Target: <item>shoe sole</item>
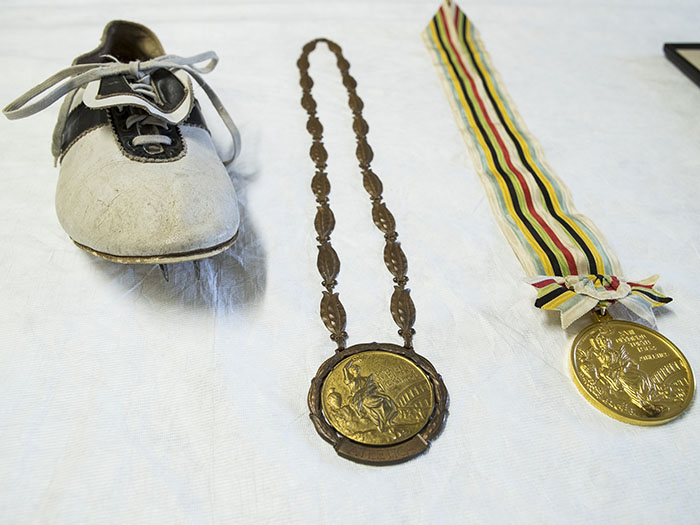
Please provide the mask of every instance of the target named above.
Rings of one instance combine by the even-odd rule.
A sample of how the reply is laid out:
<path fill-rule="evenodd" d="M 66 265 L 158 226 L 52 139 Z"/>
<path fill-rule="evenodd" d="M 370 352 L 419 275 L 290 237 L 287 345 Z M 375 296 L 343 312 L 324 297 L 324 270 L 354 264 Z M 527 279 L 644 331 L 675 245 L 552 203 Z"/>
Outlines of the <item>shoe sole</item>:
<path fill-rule="evenodd" d="M 193 251 L 156 255 L 132 256 L 121 256 L 98 251 L 87 246 L 83 245 L 71 238 L 75 245 L 91 254 L 109 261 L 125 264 L 166 264 L 197 260 L 207 258 L 220 253 L 231 247 L 238 237 L 238 230 L 235 235 L 230 239 L 214 246 Z"/>

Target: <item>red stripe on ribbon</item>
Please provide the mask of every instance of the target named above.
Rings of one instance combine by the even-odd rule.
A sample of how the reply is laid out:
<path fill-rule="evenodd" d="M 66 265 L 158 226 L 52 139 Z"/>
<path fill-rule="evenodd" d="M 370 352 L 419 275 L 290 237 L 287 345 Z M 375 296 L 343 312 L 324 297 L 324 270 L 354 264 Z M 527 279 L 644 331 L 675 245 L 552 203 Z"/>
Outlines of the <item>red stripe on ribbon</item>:
<path fill-rule="evenodd" d="M 463 71 L 470 83 L 475 96 L 485 118 L 496 139 L 505 158 L 507 165 L 516 176 L 523 191 L 527 207 L 533 217 L 538 222 L 565 257 L 571 274 L 576 275 L 578 273 L 575 261 L 569 250 L 565 247 L 547 224 L 534 209 L 532 198 L 528 187 L 523 176 L 513 165 L 511 161 L 510 156 L 501 138 L 491 120 L 478 93 L 473 79 L 467 70 L 454 44 L 448 31 L 446 31 L 447 39 L 457 58 Z M 444 9 L 441 5 L 440 10 L 440 14 L 444 24 L 447 25 Z"/>
<path fill-rule="evenodd" d="M 647 289 L 652 290 L 654 287 L 654 285 L 648 285 L 630 282 L 627 283 L 632 287 L 638 287 Z"/>
<path fill-rule="evenodd" d="M 545 280 L 534 283 L 531 285 L 537 288 L 542 288 L 551 284 L 559 284 L 561 283 L 557 283 L 554 279 L 545 279 Z"/>

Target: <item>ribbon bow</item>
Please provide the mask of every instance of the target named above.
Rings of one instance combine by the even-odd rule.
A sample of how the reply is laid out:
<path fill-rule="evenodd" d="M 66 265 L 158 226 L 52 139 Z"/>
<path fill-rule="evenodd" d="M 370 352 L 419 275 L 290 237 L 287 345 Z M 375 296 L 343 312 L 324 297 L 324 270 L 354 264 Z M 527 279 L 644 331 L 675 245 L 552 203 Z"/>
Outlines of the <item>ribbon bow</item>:
<path fill-rule="evenodd" d="M 535 306 L 543 309 L 560 311 L 562 327 L 566 328 L 576 320 L 597 306 L 607 307 L 617 302 L 653 326 L 655 322 L 655 317 L 652 309 L 672 301 L 653 287 L 660 276 L 656 275 L 637 282 L 627 282 L 618 277 L 610 275 L 590 275 L 548 276 L 536 276 L 526 280 L 536 288 L 538 293 Z"/>

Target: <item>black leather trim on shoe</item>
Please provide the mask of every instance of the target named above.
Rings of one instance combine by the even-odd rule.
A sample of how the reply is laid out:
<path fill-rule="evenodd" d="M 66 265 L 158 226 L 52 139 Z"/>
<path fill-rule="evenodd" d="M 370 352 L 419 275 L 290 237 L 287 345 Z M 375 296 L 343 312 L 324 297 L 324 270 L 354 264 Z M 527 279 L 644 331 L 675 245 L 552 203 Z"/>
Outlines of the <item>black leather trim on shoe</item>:
<path fill-rule="evenodd" d="M 103 110 L 89 108 L 82 103 L 69 113 L 66 119 L 66 123 L 62 135 L 60 156 L 63 156 L 73 143 L 81 136 L 89 130 L 105 125 L 109 124 L 107 113 Z"/>
<path fill-rule="evenodd" d="M 182 83 L 170 70 L 160 68 L 152 72 L 150 76 L 151 82 L 160 100 L 158 106 L 162 111 L 169 113 L 181 105 L 185 101 L 187 93 L 185 86 Z"/>
<path fill-rule="evenodd" d="M 202 128 L 211 134 L 207 126 L 197 100 L 196 99 L 189 116 L 180 124 L 187 125 Z"/>
<path fill-rule="evenodd" d="M 124 75 L 118 75 L 106 77 L 100 80 L 96 98 L 100 100 L 124 95 L 139 98 L 149 105 L 165 113 L 171 113 L 187 101 L 187 90 L 180 80 L 170 71 L 166 69 L 159 69 L 150 73 L 150 80 L 157 97 L 157 101 L 146 97 L 134 91 Z"/>
<path fill-rule="evenodd" d="M 126 124 L 127 118 L 135 113 L 144 111 L 130 107 L 116 108 L 111 106 L 107 111 L 114 135 L 118 142 L 121 150 L 129 159 L 145 162 L 168 162 L 180 159 L 185 153 L 185 143 L 177 125 L 168 124 L 166 127 L 147 125 L 143 127 L 137 123 L 128 128 Z M 144 129 L 152 128 L 152 135 L 166 136 L 171 140 L 171 144 L 134 145 L 133 140 L 137 137 L 149 133 L 143 133 Z"/>
<path fill-rule="evenodd" d="M 115 75 L 103 78 L 100 80 L 97 98 L 101 99 L 121 94 L 125 94 L 132 95 L 133 93 L 124 75 Z"/>
<path fill-rule="evenodd" d="M 81 103 L 69 113 L 66 120 L 66 124 L 62 136 L 60 157 L 63 157 L 70 147 L 82 136 L 89 131 L 105 125 L 110 125 L 110 120 L 108 116 L 108 110 L 102 109 L 93 109 L 88 107 Z M 198 127 L 209 132 L 205 120 L 199 107 L 199 103 L 196 100 L 189 115 L 181 124 Z M 175 160 L 179 158 L 177 153 L 171 153 L 171 156 L 164 155 L 157 159 L 150 159 L 154 162 L 159 162 Z M 131 155 L 136 156 L 141 160 L 141 155 L 132 152 L 127 148 Z M 174 134 L 181 140 L 181 136 L 178 131 Z M 177 126 L 169 126 L 169 128 L 177 128 Z M 143 147 L 139 147 L 144 154 Z M 142 160 L 149 161 L 148 157 Z M 122 151 L 126 150 L 122 145 Z M 114 135 L 118 136 L 115 130 Z"/>

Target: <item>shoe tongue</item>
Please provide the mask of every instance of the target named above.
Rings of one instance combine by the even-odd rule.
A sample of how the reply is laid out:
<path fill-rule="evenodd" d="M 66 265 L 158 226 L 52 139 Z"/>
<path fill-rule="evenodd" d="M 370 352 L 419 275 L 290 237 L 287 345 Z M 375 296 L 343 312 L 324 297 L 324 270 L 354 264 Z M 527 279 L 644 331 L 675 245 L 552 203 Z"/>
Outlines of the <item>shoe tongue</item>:
<path fill-rule="evenodd" d="M 116 75 L 93 81 L 87 84 L 83 96 L 83 103 L 87 106 L 94 109 L 102 109 L 119 106 L 133 106 L 138 107 L 153 115 L 164 119 L 172 124 L 177 124 L 181 122 L 190 114 L 194 101 L 192 86 L 189 76 L 183 71 L 172 72 L 166 69 L 157 69 L 150 74 L 150 81 L 133 81 L 124 75 Z M 142 83 L 150 85 L 150 90 L 157 96 L 151 96 L 138 92 L 133 84 Z"/>

